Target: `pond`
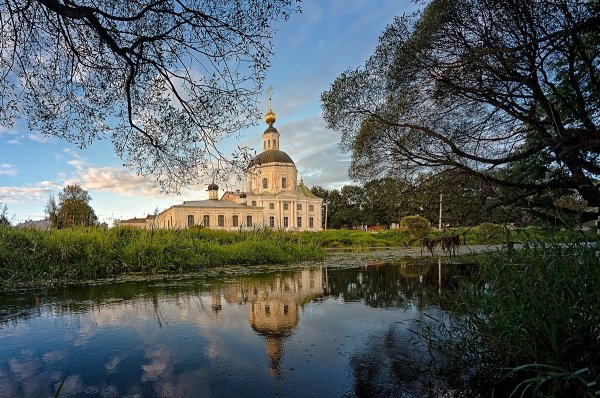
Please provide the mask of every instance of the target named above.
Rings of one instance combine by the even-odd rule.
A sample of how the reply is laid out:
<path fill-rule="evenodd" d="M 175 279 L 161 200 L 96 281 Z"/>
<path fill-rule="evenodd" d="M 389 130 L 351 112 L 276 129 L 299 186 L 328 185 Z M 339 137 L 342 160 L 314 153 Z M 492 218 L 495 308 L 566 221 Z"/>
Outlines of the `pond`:
<path fill-rule="evenodd" d="M 443 319 L 452 303 L 448 296 L 439 294 L 472 275 L 473 266 L 433 258 L 382 260 L 352 258 L 352 253 L 332 257 L 328 262 L 277 270 L 262 269 L 230 271 L 221 270 L 195 275 L 124 279 L 50 289 L 5 292 L 0 295 L 0 397 L 32 397 L 53 396 L 64 379 L 60 397 L 233 397 L 324 397 L 381 396 L 415 397 L 427 396 L 446 387 L 424 371 L 431 359 L 425 346 L 413 338 L 414 320 L 424 316 Z"/>

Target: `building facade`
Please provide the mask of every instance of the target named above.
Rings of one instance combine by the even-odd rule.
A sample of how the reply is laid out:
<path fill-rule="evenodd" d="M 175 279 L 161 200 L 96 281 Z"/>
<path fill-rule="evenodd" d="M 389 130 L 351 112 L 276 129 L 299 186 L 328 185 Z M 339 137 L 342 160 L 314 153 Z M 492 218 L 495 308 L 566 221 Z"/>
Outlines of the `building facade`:
<path fill-rule="evenodd" d="M 251 160 L 247 168 L 245 190 L 225 191 L 219 200 L 218 196 L 219 188 L 215 183 L 208 185 L 209 199 L 196 201 L 186 201 L 181 204 L 172 206 L 153 217 L 146 217 L 145 223 L 138 219 L 124 221 L 119 224 L 143 228 L 157 228 L 180 229 L 198 225 L 210 228 L 230 230 L 258 228 L 269 228 L 302 231 L 314 231 L 322 229 L 322 199 L 314 195 L 304 184 L 302 178 L 298 183 L 298 170 L 289 155 L 279 149 L 281 135 L 273 125 L 277 118 L 270 108 L 264 119 L 268 126 L 263 135 L 263 151 Z"/>

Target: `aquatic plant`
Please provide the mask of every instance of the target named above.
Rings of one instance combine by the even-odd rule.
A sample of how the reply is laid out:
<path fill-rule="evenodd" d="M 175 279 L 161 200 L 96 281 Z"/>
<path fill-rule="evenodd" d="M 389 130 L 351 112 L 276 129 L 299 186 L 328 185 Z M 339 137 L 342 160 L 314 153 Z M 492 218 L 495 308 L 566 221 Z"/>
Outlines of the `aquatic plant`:
<path fill-rule="evenodd" d="M 600 263 L 598 244 L 570 243 L 551 244 L 527 244 L 524 250 L 505 252 L 479 258 L 481 262 L 478 282 L 464 284 L 458 292 L 455 316 L 451 321 L 422 320 L 418 323 L 417 334 L 426 340 L 433 351 L 443 354 L 447 361 L 446 372 L 454 371 L 456 375 L 470 375 L 470 381 L 488 390 L 492 384 L 497 396 L 597 396 L 600 392 L 598 382 L 600 374 Z"/>

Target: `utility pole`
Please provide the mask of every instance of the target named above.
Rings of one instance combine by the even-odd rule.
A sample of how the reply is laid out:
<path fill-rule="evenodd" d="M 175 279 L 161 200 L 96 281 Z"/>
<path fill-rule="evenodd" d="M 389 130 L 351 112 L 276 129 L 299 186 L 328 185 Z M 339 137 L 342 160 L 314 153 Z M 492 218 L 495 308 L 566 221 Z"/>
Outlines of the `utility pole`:
<path fill-rule="evenodd" d="M 442 205 L 443 195 L 444 194 L 440 193 L 439 206 L 439 218 L 438 229 L 442 230 Z"/>
<path fill-rule="evenodd" d="M 327 230 L 327 225 L 328 209 L 328 202 L 326 198 L 325 203 L 325 228 L 323 229 Z"/>

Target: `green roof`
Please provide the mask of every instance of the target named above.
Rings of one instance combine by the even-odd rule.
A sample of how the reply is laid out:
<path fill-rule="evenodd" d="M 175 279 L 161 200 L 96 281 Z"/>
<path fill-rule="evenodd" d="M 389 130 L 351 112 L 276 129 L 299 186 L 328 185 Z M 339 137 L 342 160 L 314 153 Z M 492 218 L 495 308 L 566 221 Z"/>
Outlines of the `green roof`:
<path fill-rule="evenodd" d="M 320 198 L 312 193 L 309 188 L 307 188 L 304 184 L 300 184 L 297 186 L 296 193 L 299 196 L 313 198 Z"/>

